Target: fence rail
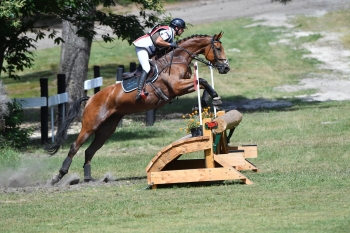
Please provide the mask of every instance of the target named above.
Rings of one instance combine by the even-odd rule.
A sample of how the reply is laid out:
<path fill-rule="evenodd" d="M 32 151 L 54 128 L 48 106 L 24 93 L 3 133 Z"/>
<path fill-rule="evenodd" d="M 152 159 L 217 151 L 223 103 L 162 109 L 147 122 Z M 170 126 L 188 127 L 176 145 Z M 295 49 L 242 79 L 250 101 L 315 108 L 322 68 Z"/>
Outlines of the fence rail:
<path fill-rule="evenodd" d="M 23 108 L 41 107 L 41 141 L 43 144 L 48 142 L 48 109 L 50 106 L 51 118 L 51 123 L 52 141 L 54 141 L 54 107 L 58 105 L 58 126 L 64 121 L 66 105 L 69 101 L 69 96 L 66 91 L 65 84 L 66 78 L 64 74 L 57 74 L 57 82 L 58 94 L 53 96 L 48 96 L 48 78 L 40 78 L 41 97 L 27 98 L 16 98 L 16 100 L 21 102 Z M 100 76 L 100 71 L 99 66 L 94 66 L 94 79 L 84 81 L 84 90 L 86 95 L 88 90 L 93 89 L 95 94 L 100 90 L 100 88 L 103 84 L 103 77 Z M 155 110 L 151 110 L 146 113 L 146 126 L 152 126 L 155 121 Z M 122 81 L 122 75 L 124 72 L 124 66 L 118 66 L 116 77 L 116 81 Z M 130 72 L 136 71 L 136 63 L 132 62 L 130 64 Z M 119 123 L 119 127 L 122 127 L 122 121 Z"/>

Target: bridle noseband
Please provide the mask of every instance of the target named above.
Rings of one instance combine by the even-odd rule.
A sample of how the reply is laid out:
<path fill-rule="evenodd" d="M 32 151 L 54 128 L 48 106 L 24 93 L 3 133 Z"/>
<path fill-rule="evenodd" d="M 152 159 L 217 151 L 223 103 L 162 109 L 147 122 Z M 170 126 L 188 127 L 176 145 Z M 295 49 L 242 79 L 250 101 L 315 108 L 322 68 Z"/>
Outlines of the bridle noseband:
<path fill-rule="evenodd" d="M 195 54 L 179 46 L 177 47 L 179 48 L 186 52 L 190 55 L 190 57 L 208 66 L 210 66 L 216 69 L 219 69 L 226 64 L 228 64 L 228 60 L 225 58 L 219 58 L 216 51 L 214 43 L 216 42 L 221 43 L 219 40 L 215 40 L 213 35 L 213 37 L 211 43 L 211 48 L 209 48 L 213 50 L 214 59 L 215 61 L 215 65 L 199 57 Z M 218 61 L 224 61 L 219 63 L 221 64 L 216 64 L 220 62 Z M 209 53 L 210 49 L 208 52 Z"/>

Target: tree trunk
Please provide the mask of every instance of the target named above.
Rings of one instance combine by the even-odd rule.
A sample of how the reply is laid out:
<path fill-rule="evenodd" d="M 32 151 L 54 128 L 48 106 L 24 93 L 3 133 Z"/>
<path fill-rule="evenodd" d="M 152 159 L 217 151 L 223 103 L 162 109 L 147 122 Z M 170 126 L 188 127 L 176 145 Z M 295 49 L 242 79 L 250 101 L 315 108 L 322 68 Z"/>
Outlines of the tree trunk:
<path fill-rule="evenodd" d="M 5 55 L 5 53 L 6 47 L 3 42 L 5 40 L 1 40 L 0 38 L 0 78 L 1 76 L 2 71 Z"/>
<path fill-rule="evenodd" d="M 91 48 L 91 40 L 82 37 L 78 37 L 76 34 L 77 28 L 69 22 L 63 22 L 63 38 L 65 42 L 62 44 L 61 59 L 61 64 L 60 68 L 61 72 L 66 75 L 66 89 L 68 93 L 69 97 L 70 104 L 84 95 L 84 82 L 87 78 L 89 60 Z"/>

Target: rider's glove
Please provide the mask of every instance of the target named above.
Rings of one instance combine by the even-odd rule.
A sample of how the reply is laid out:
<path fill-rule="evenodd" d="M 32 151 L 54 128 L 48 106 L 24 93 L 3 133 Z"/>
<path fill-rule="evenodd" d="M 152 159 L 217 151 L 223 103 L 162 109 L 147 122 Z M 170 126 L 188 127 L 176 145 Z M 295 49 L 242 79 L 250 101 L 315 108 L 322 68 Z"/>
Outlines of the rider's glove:
<path fill-rule="evenodd" d="M 171 42 L 170 45 L 171 48 L 177 48 L 178 47 L 176 42 L 174 41 L 175 42 Z"/>

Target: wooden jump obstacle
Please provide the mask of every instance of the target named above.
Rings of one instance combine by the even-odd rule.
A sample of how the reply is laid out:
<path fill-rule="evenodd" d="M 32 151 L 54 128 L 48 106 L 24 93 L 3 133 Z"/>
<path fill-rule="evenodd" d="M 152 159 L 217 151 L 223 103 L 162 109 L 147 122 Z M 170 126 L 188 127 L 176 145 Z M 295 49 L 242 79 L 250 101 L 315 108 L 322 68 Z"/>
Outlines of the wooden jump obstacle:
<path fill-rule="evenodd" d="M 257 157 L 257 145 L 229 146 L 228 143 L 226 130 L 233 130 L 238 126 L 243 116 L 236 110 L 232 110 L 226 113 L 222 111 L 217 113 L 217 118 L 212 121 L 209 119 L 203 119 L 203 136 L 180 139 L 164 148 L 154 157 L 146 168 L 148 183 L 152 188 L 156 188 L 158 184 L 166 184 L 196 182 L 233 180 L 240 180 L 247 184 L 253 184 L 248 178 L 239 171 L 244 170 L 249 170 L 258 172 L 258 168 L 246 159 Z M 179 159 L 182 155 L 199 151 L 204 151 L 204 159 Z"/>

